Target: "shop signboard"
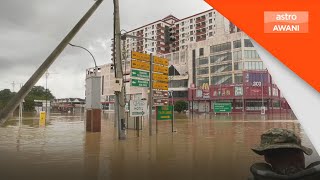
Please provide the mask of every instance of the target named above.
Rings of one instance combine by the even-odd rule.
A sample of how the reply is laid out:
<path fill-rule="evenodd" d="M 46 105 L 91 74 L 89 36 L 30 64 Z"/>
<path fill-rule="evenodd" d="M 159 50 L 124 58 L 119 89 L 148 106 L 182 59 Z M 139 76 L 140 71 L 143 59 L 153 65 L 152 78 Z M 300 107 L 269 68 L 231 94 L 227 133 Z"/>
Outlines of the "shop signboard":
<path fill-rule="evenodd" d="M 235 96 L 242 96 L 243 94 L 243 87 L 241 86 L 236 86 L 234 87 L 235 89 Z"/>

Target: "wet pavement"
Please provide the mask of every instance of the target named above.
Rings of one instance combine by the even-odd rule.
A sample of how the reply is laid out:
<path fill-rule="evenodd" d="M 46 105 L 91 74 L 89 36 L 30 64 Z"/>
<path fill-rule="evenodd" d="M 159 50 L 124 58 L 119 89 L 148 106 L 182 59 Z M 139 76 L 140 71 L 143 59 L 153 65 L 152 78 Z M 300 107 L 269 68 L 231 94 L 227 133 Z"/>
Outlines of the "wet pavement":
<path fill-rule="evenodd" d="M 194 179 L 247 179 L 250 174 L 249 170 L 250 165 L 263 159 L 252 152 L 250 148 L 259 143 L 261 134 L 271 128 L 275 127 L 291 129 L 301 136 L 303 145 L 312 147 L 311 143 L 304 133 L 293 114 L 277 114 L 261 116 L 260 114 L 254 114 L 244 115 L 240 114 L 232 115 L 194 114 L 193 119 L 190 114 L 176 114 L 175 133 L 171 133 L 171 122 L 167 121 L 158 122 L 158 130 L 157 134 L 153 123 L 153 136 L 149 137 L 148 120 L 144 120 L 142 131 L 138 133 L 134 130 L 128 130 L 128 138 L 123 141 L 118 141 L 117 132 L 114 127 L 114 113 L 102 115 L 102 133 L 86 133 L 84 115 L 51 114 L 50 120 L 45 128 L 39 127 L 38 117 L 26 115 L 20 126 L 17 119 L 9 120 L 0 130 L 0 179 L 31 179 L 35 180 L 52 179 L 102 179 L 114 179 L 118 180 L 127 179 L 162 179 L 181 179 L 185 180 Z M 315 150 L 313 155 L 306 158 L 307 164 L 320 159 Z"/>

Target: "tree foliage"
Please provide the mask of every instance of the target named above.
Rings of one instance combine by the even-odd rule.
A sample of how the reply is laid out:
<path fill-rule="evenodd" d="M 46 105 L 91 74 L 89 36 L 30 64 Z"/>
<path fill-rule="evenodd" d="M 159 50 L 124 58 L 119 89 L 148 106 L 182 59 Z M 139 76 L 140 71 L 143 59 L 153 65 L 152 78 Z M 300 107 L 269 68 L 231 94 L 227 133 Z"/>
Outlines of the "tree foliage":
<path fill-rule="evenodd" d="M 8 102 L 14 95 L 16 93 L 10 91 L 12 90 L 9 89 L 4 89 L 0 91 L 0 109 L 3 109 Z"/>
<path fill-rule="evenodd" d="M 185 101 L 176 101 L 175 104 L 175 108 L 174 106 L 175 111 L 179 112 L 180 113 L 183 111 L 188 109 L 188 103 Z"/>
<path fill-rule="evenodd" d="M 46 89 L 44 87 L 40 86 L 34 86 L 28 94 L 25 99 L 24 106 L 24 110 L 27 111 L 34 111 L 34 109 L 35 105 L 34 100 L 45 100 L 47 99 L 49 101 L 55 98 L 52 94 L 48 88 L 47 92 Z M 4 107 L 8 102 L 15 94 L 16 93 L 12 92 L 8 89 L 3 89 L 5 90 L 0 91 L 0 109 L 4 108 Z"/>

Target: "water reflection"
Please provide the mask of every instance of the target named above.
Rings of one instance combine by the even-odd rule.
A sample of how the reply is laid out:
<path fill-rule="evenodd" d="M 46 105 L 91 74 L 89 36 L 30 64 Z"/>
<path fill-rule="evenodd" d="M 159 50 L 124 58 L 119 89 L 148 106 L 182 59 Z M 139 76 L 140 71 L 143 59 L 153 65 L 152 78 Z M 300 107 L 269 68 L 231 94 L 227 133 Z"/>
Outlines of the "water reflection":
<path fill-rule="evenodd" d="M 249 168 L 251 164 L 263 159 L 251 152 L 250 148 L 259 143 L 260 135 L 268 129 L 275 127 L 290 129 L 301 135 L 304 145 L 313 146 L 303 132 L 299 124 L 291 114 L 278 114 L 262 116 L 258 114 L 217 115 L 211 114 L 194 114 L 194 119 L 188 118 L 188 114 L 175 114 L 176 119 L 175 123 L 176 133 L 171 133 L 171 122 L 163 121 L 158 123 L 158 134 L 155 133 L 155 122 L 153 126 L 154 134 L 150 139 L 148 132 L 148 122 L 146 118 L 143 122 L 143 128 L 138 138 L 135 130 L 128 131 L 128 138 L 124 141 L 118 141 L 113 119 L 114 114 L 103 114 L 102 133 L 85 133 L 83 115 L 52 114 L 45 128 L 38 128 L 39 121 L 37 116 L 24 116 L 20 127 L 17 119 L 10 120 L 4 127 L 0 128 L 0 173 L 7 179 L 21 179 L 21 173 L 25 179 L 129 179 L 245 179 L 250 175 Z M 315 152 L 311 157 L 306 157 L 307 164 L 320 159 Z"/>

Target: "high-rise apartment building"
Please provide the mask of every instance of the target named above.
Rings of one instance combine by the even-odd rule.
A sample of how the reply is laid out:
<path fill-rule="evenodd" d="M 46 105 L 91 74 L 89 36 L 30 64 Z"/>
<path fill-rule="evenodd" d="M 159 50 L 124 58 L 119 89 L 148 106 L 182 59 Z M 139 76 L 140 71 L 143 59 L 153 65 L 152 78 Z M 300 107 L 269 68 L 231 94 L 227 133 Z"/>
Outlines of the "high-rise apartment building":
<path fill-rule="evenodd" d="M 123 68 L 126 82 L 130 82 L 130 58 L 131 51 L 136 51 L 144 53 L 152 53 L 157 56 L 161 56 L 169 59 L 169 91 L 172 91 L 173 97 L 170 101 L 184 100 L 189 102 L 191 111 L 191 102 L 194 111 L 203 112 L 212 112 L 214 103 L 219 102 L 228 102 L 232 103 L 233 112 L 256 112 L 261 110 L 261 107 L 266 107 L 267 112 L 281 111 L 281 109 L 288 109 L 288 105 L 277 87 L 273 82 L 251 42 L 249 37 L 243 32 L 215 10 L 211 9 L 182 19 L 170 15 L 165 18 L 127 32 L 127 34 L 139 37 L 140 38 L 132 38 L 128 37 L 122 41 L 123 61 Z M 112 90 L 112 85 L 114 78 L 114 70 L 111 64 L 107 64 L 100 67 L 99 73 L 102 77 L 102 84 L 101 101 L 105 109 L 110 110 L 114 110 L 114 94 Z M 130 83 L 126 83 L 126 100 L 147 98 L 148 91 L 147 88 L 141 88 L 131 87 Z M 165 40 L 165 29 L 169 27 L 174 37 L 174 41 L 167 43 Z M 208 93 L 204 96 L 204 86 Z M 90 68 L 86 73 L 90 76 Z M 197 89 L 190 89 L 192 85 Z M 147 40 L 142 38 L 147 38 L 153 40 Z"/>

